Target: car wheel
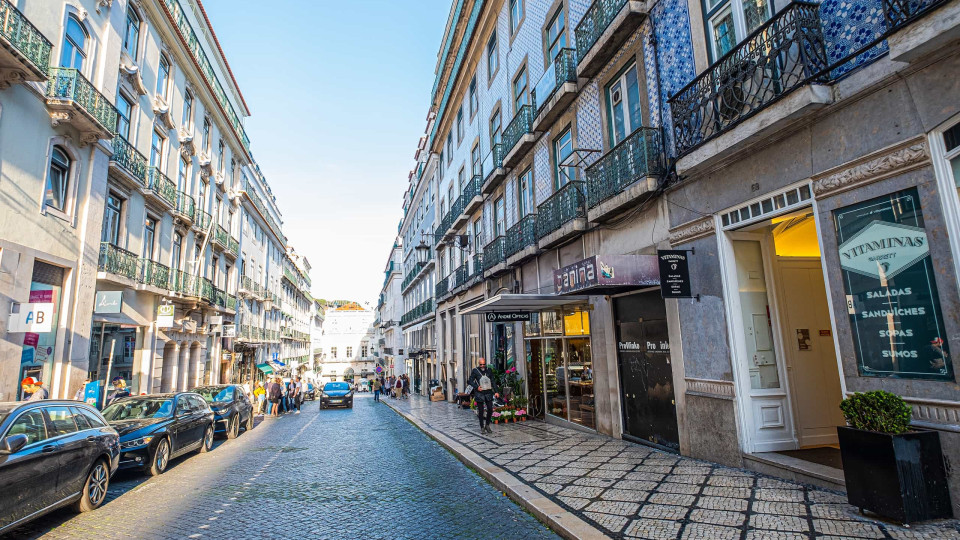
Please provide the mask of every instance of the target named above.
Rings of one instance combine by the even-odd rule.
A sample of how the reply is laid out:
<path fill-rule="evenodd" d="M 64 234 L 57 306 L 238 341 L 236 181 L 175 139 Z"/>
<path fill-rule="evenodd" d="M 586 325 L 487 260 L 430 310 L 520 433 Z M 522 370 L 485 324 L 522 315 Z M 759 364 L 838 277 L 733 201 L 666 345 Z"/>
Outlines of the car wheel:
<path fill-rule="evenodd" d="M 156 476 L 162 474 L 166 469 L 169 463 L 170 455 L 170 447 L 168 439 L 164 438 L 159 441 L 151 459 L 149 466 L 147 466 L 146 471 L 150 476 Z"/>
<path fill-rule="evenodd" d="M 82 491 L 81 497 L 75 504 L 76 511 L 81 512 L 86 512 L 91 511 L 99 507 L 104 501 L 109 487 L 110 473 L 107 463 L 103 460 L 98 460 L 89 472 Z"/>
<path fill-rule="evenodd" d="M 206 453 L 212 450 L 213 445 L 214 433 L 214 429 L 212 424 L 208 425 L 205 431 L 201 446 L 200 445 L 199 453 Z"/>
<path fill-rule="evenodd" d="M 254 414 L 252 409 L 248 415 L 248 418 L 245 429 L 247 431 L 253 430 L 255 421 L 254 418 Z"/>
<path fill-rule="evenodd" d="M 235 415 L 237 416 L 232 416 L 228 422 L 226 433 L 226 437 L 229 439 L 235 439 L 239 434 L 240 425 L 240 421 L 239 414 Z"/>

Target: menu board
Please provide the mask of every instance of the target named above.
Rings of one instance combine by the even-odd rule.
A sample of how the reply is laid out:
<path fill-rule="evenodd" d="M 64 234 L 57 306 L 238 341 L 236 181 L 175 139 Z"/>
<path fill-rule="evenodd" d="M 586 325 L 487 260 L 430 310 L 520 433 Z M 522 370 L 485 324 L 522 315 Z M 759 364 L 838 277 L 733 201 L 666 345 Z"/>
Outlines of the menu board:
<path fill-rule="evenodd" d="M 863 376 L 950 380 L 954 377 L 934 273 L 917 190 L 913 188 L 839 209 L 834 212 L 839 245 L 838 250 L 859 372 Z"/>

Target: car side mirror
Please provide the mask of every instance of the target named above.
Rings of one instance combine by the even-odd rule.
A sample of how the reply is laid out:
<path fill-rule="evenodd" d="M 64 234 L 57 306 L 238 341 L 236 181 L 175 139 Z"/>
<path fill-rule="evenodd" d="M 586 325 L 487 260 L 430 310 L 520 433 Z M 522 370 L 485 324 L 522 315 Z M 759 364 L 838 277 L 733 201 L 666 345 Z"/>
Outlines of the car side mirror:
<path fill-rule="evenodd" d="M 28 437 L 24 434 L 16 434 L 4 438 L 0 444 L 0 453 L 5 454 L 11 454 L 16 452 L 23 448 L 28 443 Z"/>

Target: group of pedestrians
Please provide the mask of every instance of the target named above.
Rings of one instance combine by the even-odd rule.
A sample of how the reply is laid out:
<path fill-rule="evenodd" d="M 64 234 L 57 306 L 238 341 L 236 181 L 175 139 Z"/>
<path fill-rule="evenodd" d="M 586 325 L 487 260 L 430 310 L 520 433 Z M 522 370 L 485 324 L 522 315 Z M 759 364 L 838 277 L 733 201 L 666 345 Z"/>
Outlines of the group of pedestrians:
<path fill-rule="evenodd" d="M 374 401 L 379 403 L 381 394 L 385 393 L 394 399 L 405 399 L 409 397 L 410 381 L 408 375 L 404 374 L 399 376 L 381 377 L 374 380 L 373 389 L 374 387 Z"/>
<path fill-rule="evenodd" d="M 302 404 L 304 400 L 304 385 L 298 376 L 285 384 L 279 376 L 269 380 L 265 386 L 261 380 L 253 392 L 256 403 L 258 414 L 263 414 L 269 417 L 277 417 L 286 412 L 300 413 Z"/>

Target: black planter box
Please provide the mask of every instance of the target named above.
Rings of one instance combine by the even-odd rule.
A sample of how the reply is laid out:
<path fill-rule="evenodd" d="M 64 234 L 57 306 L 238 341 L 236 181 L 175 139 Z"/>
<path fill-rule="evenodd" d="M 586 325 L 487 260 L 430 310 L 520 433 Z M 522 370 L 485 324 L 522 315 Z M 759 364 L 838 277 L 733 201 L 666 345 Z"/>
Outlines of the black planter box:
<path fill-rule="evenodd" d="M 919 431 L 898 435 L 886 434 L 838 426 L 838 433 L 848 500 L 852 505 L 890 519 L 905 523 L 953 517 L 943 458 L 938 431 Z"/>

